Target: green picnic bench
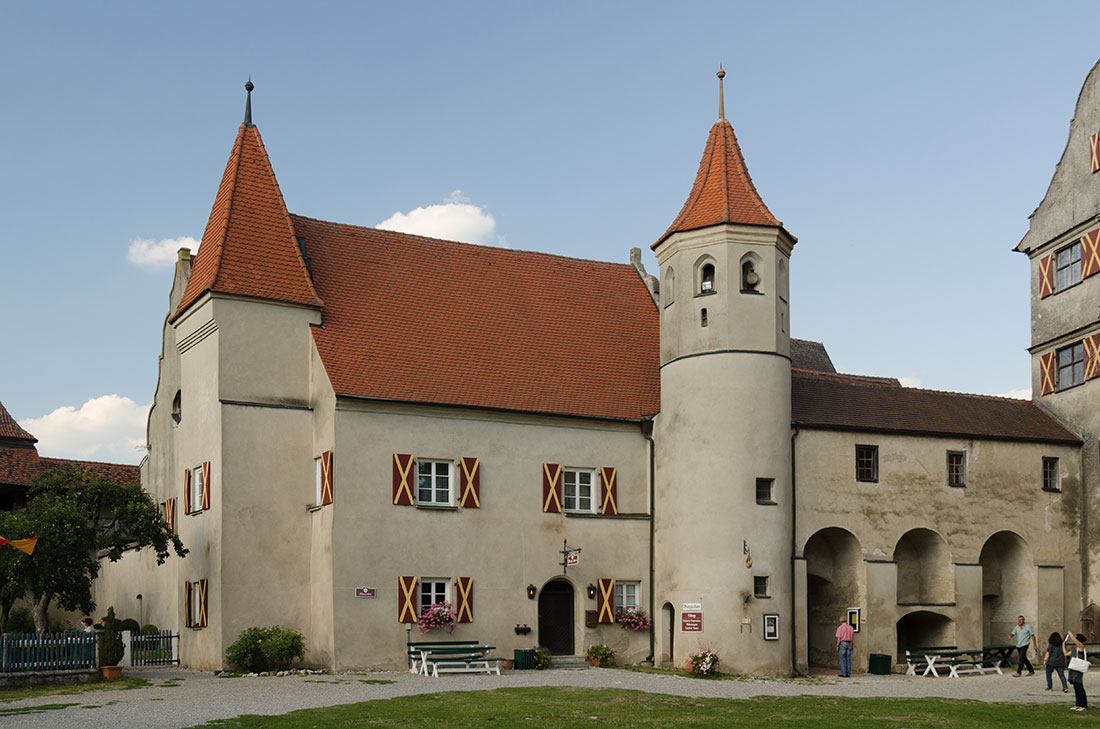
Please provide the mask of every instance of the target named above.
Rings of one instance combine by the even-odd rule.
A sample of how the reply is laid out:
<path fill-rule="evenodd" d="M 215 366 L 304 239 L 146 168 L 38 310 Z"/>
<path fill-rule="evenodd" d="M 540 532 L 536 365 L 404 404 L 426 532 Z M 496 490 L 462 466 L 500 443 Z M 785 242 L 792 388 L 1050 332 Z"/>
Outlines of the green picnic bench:
<path fill-rule="evenodd" d="M 481 644 L 477 641 L 423 641 L 407 643 L 407 653 L 410 663 L 410 672 L 415 674 L 436 677 L 441 673 L 452 672 L 476 673 L 480 672 L 500 674 L 499 662 L 501 658 L 488 655 L 496 647 Z"/>
<path fill-rule="evenodd" d="M 916 675 L 917 668 L 924 666 L 923 676 L 932 675 L 938 677 L 937 667 L 948 669 L 950 677 L 957 678 L 962 674 L 992 671 L 1002 674 L 1001 666 L 1012 646 L 984 646 L 979 649 L 967 649 L 959 650 L 954 646 L 931 646 L 906 650 L 906 658 L 908 665 L 907 675 Z"/>

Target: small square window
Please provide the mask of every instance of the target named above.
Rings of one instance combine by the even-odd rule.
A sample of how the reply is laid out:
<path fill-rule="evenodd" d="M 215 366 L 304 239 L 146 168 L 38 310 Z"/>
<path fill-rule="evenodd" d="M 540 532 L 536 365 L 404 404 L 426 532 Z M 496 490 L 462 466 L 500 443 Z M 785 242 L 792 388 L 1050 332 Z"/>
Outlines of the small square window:
<path fill-rule="evenodd" d="M 203 479 L 203 467 L 192 468 L 191 479 L 190 508 L 192 514 L 203 510 L 203 503 L 202 496 L 204 488 Z"/>
<path fill-rule="evenodd" d="M 758 598 L 765 598 L 769 597 L 768 587 L 769 577 L 767 576 L 754 576 L 754 596 Z"/>
<path fill-rule="evenodd" d="M 1073 345 L 1057 350 L 1057 389 L 1062 390 L 1084 383 L 1085 359 L 1083 342 L 1079 342 Z"/>
<path fill-rule="evenodd" d="M 633 608 L 638 606 L 638 594 L 639 582 L 634 582 L 622 581 L 616 580 L 614 584 L 614 608 L 615 612 L 628 608 Z"/>
<path fill-rule="evenodd" d="M 590 469 L 564 468 L 563 473 L 563 492 L 564 500 L 563 507 L 565 512 L 580 513 L 594 513 L 593 485 L 595 471 Z"/>
<path fill-rule="evenodd" d="M 450 461 L 417 460 L 417 504 L 421 505 L 442 506 L 449 506 L 451 502 L 451 465 Z"/>
<path fill-rule="evenodd" d="M 955 487 L 962 487 L 966 485 L 966 461 L 965 452 L 948 451 L 946 455 L 946 465 L 947 485 Z"/>
<path fill-rule="evenodd" d="M 878 482 L 878 447 L 873 445 L 856 445 L 856 480 L 864 482 Z"/>
<path fill-rule="evenodd" d="M 774 496 L 774 479 L 766 478 L 756 478 L 756 503 L 763 505 L 775 505 Z"/>
<path fill-rule="evenodd" d="M 1058 492 L 1061 490 L 1060 483 L 1059 458 L 1045 457 L 1042 460 L 1042 489 L 1045 491 Z"/>
<path fill-rule="evenodd" d="M 1060 291 L 1081 281 L 1081 259 L 1082 249 L 1079 241 L 1056 252 L 1055 267 L 1055 290 Z"/>
<path fill-rule="evenodd" d="M 420 598 L 419 603 L 422 610 L 433 605 L 449 601 L 449 580 L 438 578 L 420 578 Z"/>

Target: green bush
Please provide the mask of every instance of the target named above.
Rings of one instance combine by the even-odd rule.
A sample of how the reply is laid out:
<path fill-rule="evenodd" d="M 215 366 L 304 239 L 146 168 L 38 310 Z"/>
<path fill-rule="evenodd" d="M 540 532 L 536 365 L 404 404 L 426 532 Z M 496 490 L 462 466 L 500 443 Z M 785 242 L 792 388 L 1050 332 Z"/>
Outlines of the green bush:
<path fill-rule="evenodd" d="M 228 663 L 244 671 L 255 672 L 276 671 L 285 669 L 293 660 L 303 658 L 305 649 L 304 636 L 296 631 L 279 626 L 249 628 L 242 632 L 238 638 L 227 650 L 226 656 Z"/>
<path fill-rule="evenodd" d="M 151 634 L 155 634 L 160 632 L 159 628 L 153 624 L 147 624 L 142 626 L 140 630 L 140 634 L 145 635 Z"/>
<path fill-rule="evenodd" d="M 539 646 L 535 651 L 535 668 L 540 670 L 549 667 L 552 661 L 552 657 L 550 652 L 547 648 Z"/>
<path fill-rule="evenodd" d="M 117 628 L 121 622 L 115 617 L 113 607 L 107 611 L 106 621 L 107 627 L 99 636 L 99 666 L 118 666 L 123 657 L 124 647 L 121 634 Z"/>
<path fill-rule="evenodd" d="M 119 631 L 131 631 L 131 633 L 135 635 L 139 633 L 140 629 L 140 624 L 135 620 L 131 618 L 120 621 Z"/>

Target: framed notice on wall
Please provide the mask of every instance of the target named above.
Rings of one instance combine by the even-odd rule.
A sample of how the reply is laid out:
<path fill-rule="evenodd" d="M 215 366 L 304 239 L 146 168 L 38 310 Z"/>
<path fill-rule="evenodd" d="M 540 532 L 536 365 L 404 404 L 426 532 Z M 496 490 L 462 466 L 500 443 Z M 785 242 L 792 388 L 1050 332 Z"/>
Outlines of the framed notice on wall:
<path fill-rule="evenodd" d="M 779 614 L 764 614 L 764 640 L 779 640 Z"/>
<path fill-rule="evenodd" d="M 861 624 L 861 608 L 857 607 L 852 607 L 847 609 L 847 621 L 849 625 L 851 625 L 855 633 L 859 633 Z"/>

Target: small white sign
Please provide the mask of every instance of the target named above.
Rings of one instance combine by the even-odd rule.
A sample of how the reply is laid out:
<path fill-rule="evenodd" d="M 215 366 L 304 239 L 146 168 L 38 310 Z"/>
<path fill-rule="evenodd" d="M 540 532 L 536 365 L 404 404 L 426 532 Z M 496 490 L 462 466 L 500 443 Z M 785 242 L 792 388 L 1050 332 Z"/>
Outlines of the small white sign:
<path fill-rule="evenodd" d="M 682 603 L 682 612 L 698 612 L 702 611 L 701 603 Z"/>
<path fill-rule="evenodd" d="M 579 565 L 579 553 L 574 552 L 567 554 L 566 562 L 567 566 L 575 566 Z"/>
<path fill-rule="evenodd" d="M 355 590 L 355 596 L 358 598 L 372 598 L 376 597 L 376 589 L 372 587 L 356 587 Z"/>

